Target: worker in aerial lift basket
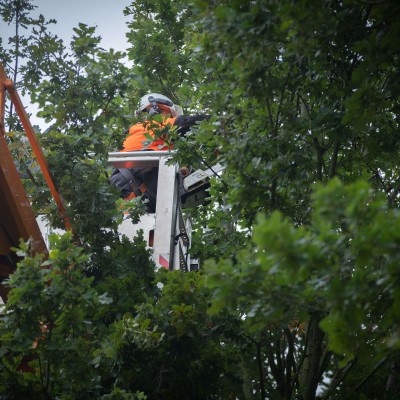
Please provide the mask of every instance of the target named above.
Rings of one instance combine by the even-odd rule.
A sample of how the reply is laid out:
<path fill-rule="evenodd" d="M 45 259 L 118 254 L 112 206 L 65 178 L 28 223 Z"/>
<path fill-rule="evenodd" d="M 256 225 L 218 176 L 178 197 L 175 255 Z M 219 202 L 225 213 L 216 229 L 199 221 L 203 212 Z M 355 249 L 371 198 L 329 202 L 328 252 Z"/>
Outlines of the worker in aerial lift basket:
<path fill-rule="evenodd" d="M 168 136 L 168 129 L 175 127 L 177 133 L 182 136 L 189 131 L 191 127 L 200 121 L 210 118 L 208 115 L 199 115 L 187 116 L 183 115 L 181 107 L 175 104 L 167 97 L 158 93 L 152 93 L 146 95 L 141 98 L 140 103 L 139 113 L 148 113 L 149 119 L 145 121 L 138 123 L 130 127 L 128 135 L 123 143 L 123 152 L 138 151 L 167 151 L 173 148 L 173 144 Z M 111 184 L 112 184 L 121 190 L 121 197 L 128 200 L 141 195 L 143 200 L 147 200 L 147 210 L 150 214 L 155 212 L 157 190 L 158 168 L 154 167 L 152 168 L 119 168 L 114 170 L 110 179 Z M 152 120 L 150 118 L 160 113 L 163 118 L 161 123 Z"/>

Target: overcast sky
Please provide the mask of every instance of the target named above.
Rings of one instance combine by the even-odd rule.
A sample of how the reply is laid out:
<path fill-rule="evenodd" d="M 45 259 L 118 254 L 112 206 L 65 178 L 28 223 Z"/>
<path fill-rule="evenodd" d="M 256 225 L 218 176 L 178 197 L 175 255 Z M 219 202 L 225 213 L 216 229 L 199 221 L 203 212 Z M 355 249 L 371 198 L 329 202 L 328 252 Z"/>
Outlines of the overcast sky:
<path fill-rule="evenodd" d="M 129 0 L 33 0 L 32 4 L 38 6 L 30 16 L 35 17 L 42 13 L 46 20 L 53 19 L 57 20 L 57 24 L 51 24 L 49 28 L 50 32 L 55 34 L 63 40 L 65 45 L 69 46 L 72 37 L 74 33 L 73 28 L 78 26 L 79 23 L 83 23 L 89 26 L 96 26 L 96 35 L 102 37 L 101 46 L 107 50 L 111 48 L 123 51 L 127 49 L 127 40 L 125 35 L 128 30 L 126 23 L 132 17 L 125 17 L 123 13 L 124 8 L 133 2 Z M 27 112 L 31 114 L 31 124 L 36 124 L 44 128 L 44 121 L 36 117 L 36 107 L 29 103 L 29 99 L 25 96 L 22 100 Z M 3 44 L 6 46 L 8 41 L 8 37 L 12 36 L 14 31 L 14 27 L 9 27 L 2 21 L 0 21 L 0 36 L 3 40 Z"/>
<path fill-rule="evenodd" d="M 68 44 L 73 34 L 73 28 L 78 26 L 79 22 L 92 26 L 97 26 L 96 33 L 102 37 L 102 47 L 107 49 L 112 48 L 119 50 L 125 50 L 127 46 L 127 41 L 125 35 L 127 31 L 126 22 L 130 19 L 123 15 L 123 9 L 133 1 L 125 0 L 34 0 L 33 4 L 37 6 L 36 13 L 41 13 L 47 19 L 53 18 L 57 20 L 57 24 L 51 26 L 51 31 L 56 34 Z"/>

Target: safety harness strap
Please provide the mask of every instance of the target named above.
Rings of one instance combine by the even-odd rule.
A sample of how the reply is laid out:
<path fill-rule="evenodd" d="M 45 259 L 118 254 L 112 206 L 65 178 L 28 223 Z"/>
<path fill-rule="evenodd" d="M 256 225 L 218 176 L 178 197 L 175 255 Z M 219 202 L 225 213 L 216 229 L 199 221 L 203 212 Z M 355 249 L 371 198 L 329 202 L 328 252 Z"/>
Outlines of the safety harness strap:
<path fill-rule="evenodd" d="M 128 169 L 124 168 L 119 168 L 119 171 L 129 183 L 130 187 L 131 187 L 132 191 L 135 195 L 134 197 L 140 196 L 147 191 L 147 186 L 143 183 L 140 185 L 137 184 L 135 179 L 135 175 Z"/>

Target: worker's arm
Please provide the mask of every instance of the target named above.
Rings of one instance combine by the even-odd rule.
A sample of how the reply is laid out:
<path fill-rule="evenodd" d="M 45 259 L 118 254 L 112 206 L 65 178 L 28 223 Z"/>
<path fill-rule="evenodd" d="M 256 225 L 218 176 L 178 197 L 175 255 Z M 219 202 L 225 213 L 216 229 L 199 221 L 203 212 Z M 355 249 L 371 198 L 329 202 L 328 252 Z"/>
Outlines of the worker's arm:
<path fill-rule="evenodd" d="M 208 120 L 211 116 L 202 114 L 203 115 L 194 115 L 190 116 L 180 115 L 176 118 L 174 123 L 178 128 L 177 127 L 177 132 L 182 136 L 189 131 L 191 127 L 204 120 Z"/>

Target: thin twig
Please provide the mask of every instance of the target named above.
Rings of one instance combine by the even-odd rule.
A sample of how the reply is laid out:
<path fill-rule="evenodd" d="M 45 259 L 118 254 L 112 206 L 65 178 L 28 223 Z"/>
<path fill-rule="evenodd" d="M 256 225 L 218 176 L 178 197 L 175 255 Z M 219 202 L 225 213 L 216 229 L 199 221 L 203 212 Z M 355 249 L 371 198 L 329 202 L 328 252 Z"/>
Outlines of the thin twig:
<path fill-rule="evenodd" d="M 352 394 L 345 399 L 349 399 L 349 400 L 354 398 L 354 393 L 358 391 L 369 379 L 372 375 L 373 375 L 387 362 L 388 358 L 388 356 L 385 356 L 384 358 L 379 361 L 371 371 L 355 388 Z"/>
<path fill-rule="evenodd" d="M 278 106 L 276 118 L 274 131 L 276 136 L 278 128 L 280 113 L 281 113 L 281 109 L 283 102 L 285 93 L 288 83 L 290 75 L 294 65 L 294 61 L 292 60 L 290 65 L 289 70 L 286 77 L 284 86 L 283 86 L 280 99 Z"/>

